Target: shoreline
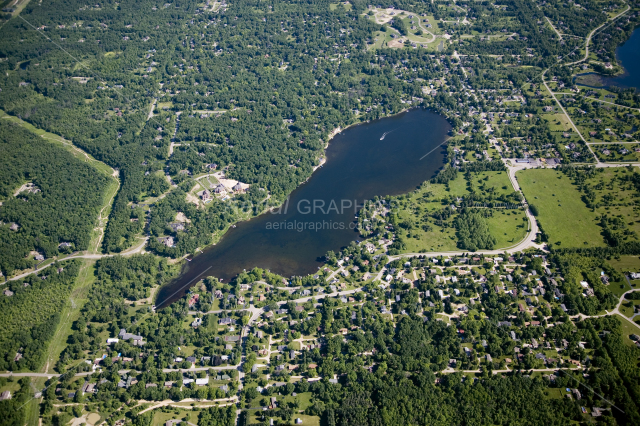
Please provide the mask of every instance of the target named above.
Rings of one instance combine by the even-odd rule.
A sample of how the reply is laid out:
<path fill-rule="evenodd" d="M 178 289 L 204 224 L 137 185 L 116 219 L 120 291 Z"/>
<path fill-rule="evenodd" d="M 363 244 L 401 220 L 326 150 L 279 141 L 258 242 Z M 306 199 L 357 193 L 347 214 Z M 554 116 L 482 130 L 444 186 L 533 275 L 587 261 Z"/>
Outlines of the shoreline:
<path fill-rule="evenodd" d="M 313 171 L 306 180 L 300 183 L 294 190 L 299 188 L 310 179 L 315 171 L 327 162 L 326 151 L 328 149 L 330 142 L 335 136 L 352 127 L 357 125 L 371 122 L 371 120 L 363 120 L 348 125 L 343 128 L 340 126 L 334 129 L 328 134 L 323 152 L 319 160 L 319 164 L 313 167 Z M 200 251 L 201 254 L 210 247 L 215 246 L 228 232 L 236 224 L 249 221 L 269 212 L 282 207 L 287 201 L 288 197 L 276 206 L 265 209 L 258 214 L 248 219 L 240 220 L 229 225 L 223 232 L 217 240 L 217 242 L 209 244 L 203 247 L 199 247 L 196 252 Z M 174 279 L 179 278 L 184 272 L 184 268 L 188 267 L 189 262 L 184 261 L 190 256 L 195 257 L 196 253 L 186 255 L 179 259 L 175 260 L 176 264 L 181 264 L 181 271 Z M 404 113 L 416 108 L 429 109 L 422 106 L 414 106 L 405 108 L 398 112 L 393 114 L 389 114 L 379 118 L 380 119 L 387 118 Z M 443 143 L 445 143 L 451 138 L 448 135 Z M 156 296 L 159 295 L 160 291 L 156 292 Z M 157 304 L 156 299 L 153 304 Z M 169 285 L 170 283 L 164 284 Z"/>
<path fill-rule="evenodd" d="M 631 40 L 631 39 L 635 33 L 640 31 L 640 26 L 636 26 L 632 31 L 629 37 L 616 47 L 614 55 L 615 59 L 616 72 L 609 74 L 602 74 L 594 70 L 589 72 L 576 74 L 573 79 L 574 84 L 595 89 L 607 89 L 614 87 L 624 90 L 632 88 L 639 92 L 640 89 L 636 87 L 617 84 L 609 80 L 617 78 L 624 77 L 631 75 L 629 71 L 623 64 L 619 54 L 619 49 Z M 589 76 L 593 76 L 594 83 L 599 84 L 599 86 L 591 85 L 589 81 L 581 83 L 577 80 L 581 77 L 588 81 Z M 589 63 L 603 64 L 604 63 L 590 60 Z"/>

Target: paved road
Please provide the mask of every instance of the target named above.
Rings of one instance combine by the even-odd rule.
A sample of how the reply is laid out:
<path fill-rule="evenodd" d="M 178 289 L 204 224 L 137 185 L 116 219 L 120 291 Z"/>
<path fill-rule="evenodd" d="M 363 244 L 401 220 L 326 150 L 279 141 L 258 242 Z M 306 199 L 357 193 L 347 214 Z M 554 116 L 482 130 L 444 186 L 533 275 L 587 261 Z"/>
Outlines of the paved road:
<path fill-rule="evenodd" d="M 199 400 L 191 398 L 184 399 L 180 401 L 166 400 L 158 402 L 154 401 L 148 401 L 140 400 L 140 404 L 149 403 L 154 404 L 149 407 L 139 412 L 138 415 L 161 407 L 168 406 L 179 407 L 182 409 L 192 409 L 193 407 L 204 408 L 218 406 L 218 407 L 236 403 L 238 399 L 238 395 L 234 395 L 228 398 L 212 400 Z M 176 405 L 181 403 L 191 403 L 188 406 Z M 196 425 L 186 422 L 190 425 Z"/>
<path fill-rule="evenodd" d="M 34 373 L 29 372 L 23 373 L 16 373 L 10 372 L 8 373 L 0 373 L 0 377 L 38 377 L 49 378 L 62 376 L 60 374 L 56 374 Z"/>
<path fill-rule="evenodd" d="M 74 255 L 59 259 L 55 260 L 59 262 L 74 259 L 88 259 L 97 260 L 106 257 L 118 256 L 119 255 L 126 256 L 130 256 L 134 254 L 142 253 L 145 247 L 149 237 L 141 238 L 141 242 L 137 245 L 121 253 L 117 254 L 82 254 Z M 21 279 L 27 276 L 41 271 L 53 265 L 55 263 L 53 262 L 36 270 L 24 273 L 11 278 L 7 279 L 7 281 L 12 281 Z"/>
<path fill-rule="evenodd" d="M 636 323 L 630 318 L 626 316 L 618 310 L 625 300 L 625 296 L 630 293 L 640 291 L 640 289 L 631 289 L 621 295 L 618 303 L 614 309 L 610 311 L 606 311 L 606 314 L 596 315 L 585 315 L 581 313 L 570 317 L 571 319 L 578 318 L 581 320 L 588 318 L 596 318 L 608 316 L 613 315 L 618 315 L 627 321 L 631 324 L 640 329 L 640 325 Z"/>
<path fill-rule="evenodd" d="M 565 109 L 547 84 L 544 77 L 548 69 L 542 72 L 541 77 L 544 85 L 551 96 L 556 102 L 567 118 L 572 127 L 581 139 L 587 146 L 596 161 L 596 165 L 600 163 L 600 161 L 591 147 L 582 135 Z M 571 66 L 586 61 L 589 55 L 589 46 L 592 36 L 601 28 L 609 23 L 614 21 L 631 9 L 629 5 L 625 10 L 617 15 L 609 19 L 604 23 L 592 30 L 588 35 L 585 42 L 585 54 L 584 58 L 574 62 L 563 64 L 566 66 Z"/>
<path fill-rule="evenodd" d="M 603 103 L 605 103 L 619 107 L 635 110 L 638 110 L 640 113 L 640 109 L 623 105 L 618 104 L 606 101 L 591 97 L 585 96 L 584 97 L 585 99 L 589 99 L 597 101 Z"/>
<path fill-rule="evenodd" d="M 562 40 L 562 35 L 555 27 L 549 18 L 545 16 L 545 18 L 551 27 L 556 33 L 559 37 L 559 40 Z"/>
<path fill-rule="evenodd" d="M 623 11 L 617 15 L 609 19 L 605 22 L 593 30 L 589 33 L 585 42 L 585 54 L 584 58 L 577 61 L 565 64 L 566 66 L 570 66 L 587 60 L 589 55 L 589 45 L 592 37 L 595 33 L 597 31 L 601 28 L 609 23 L 614 21 L 621 16 L 630 10 L 630 6 L 626 6 L 628 7 Z"/>
<path fill-rule="evenodd" d="M 585 144 L 588 148 L 592 155 L 596 161 L 596 163 L 600 163 L 599 159 L 591 147 L 587 143 L 586 139 L 582 135 L 573 121 L 561 103 L 555 95 L 548 86 L 544 76 L 548 70 L 544 70 L 541 76 L 542 80 L 545 87 L 553 99 L 557 104 L 564 114 L 574 130 Z M 587 56 L 588 54 L 588 43 L 590 39 L 591 33 L 587 42 Z M 578 61 L 577 63 L 582 61 Z"/>
<path fill-rule="evenodd" d="M 236 370 L 240 368 L 240 364 L 236 365 L 220 366 L 195 367 L 186 369 L 172 369 L 166 368 L 162 370 L 164 373 L 175 372 L 192 372 L 214 370 L 220 371 L 227 370 Z M 0 373 L 0 377 L 36 377 L 49 378 L 62 376 L 64 374 L 52 374 L 28 372 L 8 372 L 6 373 Z M 73 376 L 80 377 L 89 376 L 93 374 L 93 371 L 83 372 L 77 373 Z M 118 370 L 120 375 L 131 371 L 135 371 L 139 374 L 143 372 L 129 369 Z"/>

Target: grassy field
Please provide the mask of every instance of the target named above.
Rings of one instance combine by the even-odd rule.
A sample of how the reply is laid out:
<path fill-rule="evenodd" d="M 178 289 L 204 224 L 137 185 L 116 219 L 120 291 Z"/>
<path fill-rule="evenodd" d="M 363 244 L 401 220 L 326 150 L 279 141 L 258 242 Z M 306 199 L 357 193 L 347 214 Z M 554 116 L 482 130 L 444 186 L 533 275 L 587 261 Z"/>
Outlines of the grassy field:
<path fill-rule="evenodd" d="M 164 412 L 160 410 L 156 410 L 155 409 L 151 426 L 164 426 L 168 420 L 186 420 L 192 423 L 197 424 L 197 415 L 192 414 L 190 410 L 183 410 L 176 408 L 172 408 L 170 412 Z M 190 414 L 192 418 L 190 421 L 188 418 Z"/>
<path fill-rule="evenodd" d="M 56 362 L 58 361 L 62 352 L 66 347 L 68 338 L 72 332 L 71 328 L 73 323 L 79 316 L 80 311 L 87 299 L 89 289 L 91 285 L 95 280 L 94 271 L 95 260 L 83 260 L 83 264 L 80 268 L 76 282 L 69 298 L 61 312 L 61 319 L 54 336 L 50 344 L 46 362 L 41 371 L 47 373 L 52 372 Z"/>
<path fill-rule="evenodd" d="M 388 47 L 402 48 L 403 44 L 396 41 L 408 39 L 408 40 L 430 50 L 436 50 L 437 47 L 444 39 L 437 39 L 436 35 L 441 34 L 442 32 L 433 16 L 422 17 L 410 12 L 399 12 L 393 19 L 401 19 L 405 24 L 408 31 L 406 36 L 402 36 L 386 22 L 390 18 L 383 9 L 373 8 L 364 15 L 375 23 L 385 22 L 382 24 L 386 29 L 386 31 L 377 31 L 371 35 L 373 40 L 373 44 L 369 45 L 369 48 L 377 49 L 386 46 L 391 43 Z M 423 22 L 424 19 L 428 19 L 428 22 Z M 433 26 L 427 29 L 427 25 Z M 332 8 L 338 7 L 333 4 Z M 415 30 L 410 28 L 415 26 Z M 421 30 L 422 34 L 418 34 Z M 392 33 L 395 37 L 391 37 Z"/>
<path fill-rule="evenodd" d="M 600 234 L 601 230 L 596 224 L 596 213 L 589 210 L 585 205 L 578 190 L 565 175 L 558 171 L 547 169 L 531 169 L 518 172 L 517 178 L 520 185 L 528 202 L 536 206 L 540 212 L 537 219 L 549 238 L 549 242 L 562 247 L 585 247 L 604 246 L 604 242 Z"/>
<path fill-rule="evenodd" d="M 629 346 L 635 346 L 635 343 L 628 337 L 632 334 L 640 334 L 640 325 L 634 324 L 627 319 L 619 318 L 622 326 L 622 334 L 624 343 Z"/>
<path fill-rule="evenodd" d="M 476 193 L 483 194 L 492 194 L 496 197 L 512 193 L 513 189 L 506 172 L 495 172 L 491 171 L 474 174 L 468 182 L 461 173 L 447 184 L 426 184 L 419 190 L 409 195 L 399 212 L 399 219 L 404 220 L 411 218 L 416 221 L 427 212 L 439 210 L 444 207 L 440 200 L 445 197 L 464 197 L 470 193 L 470 189 Z M 493 217 L 485 218 L 492 234 L 497 240 L 496 248 L 505 248 L 515 245 L 525 237 L 528 227 L 524 220 L 525 216 L 524 211 L 509 209 L 493 209 Z M 424 251 L 458 251 L 456 231 L 453 227 L 441 227 L 433 225 L 431 231 L 424 231 L 419 225 L 410 231 L 411 236 L 405 239 L 406 248 L 404 252 L 410 253 Z M 427 200 L 423 198 L 425 194 L 431 194 Z"/>
<path fill-rule="evenodd" d="M 560 113 L 554 114 L 544 114 L 541 116 L 549 122 L 549 127 L 551 131 L 568 131 L 572 129 L 567 116 L 560 111 Z M 555 104 L 554 107 L 558 107 Z"/>
<path fill-rule="evenodd" d="M 634 308 L 640 306 L 640 300 L 625 300 L 620 306 L 619 311 L 625 316 L 629 318 L 633 316 L 635 312 Z"/>
<path fill-rule="evenodd" d="M 636 256 L 622 256 L 618 259 L 613 259 L 606 261 L 612 266 L 620 272 L 624 274 L 631 272 L 640 272 L 640 258 Z M 626 279 L 619 283 L 611 283 L 608 288 L 609 290 L 619 298 L 625 292 L 633 288 L 637 288 L 640 283 L 640 280 L 630 280 L 631 286 L 629 284 Z"/>
<path fill-rule="evenodd" d="M 517 244 L 525 238 L 528 228 L 528 222 L 524 222 L 525 216 L 524 210 L 501 210 L 492 217 L 486 219 L 492 234 L 497 240 L 496 248 L 506 248 Z"/>
<path fill-rule="evenodd" d="M 281 395 L 276 395 L 279 407 L 297 400 L 299 408 L 294 411 L 292 420 L 299 418 L 302 420 L 302 425 L 307 425 L 320 426 L 320 418 L 316 416 L 311 416 L 303 415 L 302 412 L 311 405 L 311 393 L 309 392 L 299 394 L 295 397 L 288 395 L 285 396 Z M 255 423 L 259 422 L 257 414 L 261 412 L 256 410 L 251 410 L 248 424 Z M 259 395 L 258 397 L 251 401 L 250 406 L 255 408 L 260 406 L 260 401 L 266 397 Z M 267 411 L 267 416 L 270 414 Z M 275 415 L 273 419 L 277 418 Z"/>
<path fill-rule="evenodd" d="M 613 259 L 608 262 L 617 269 L 621 272 L 640 272 L 640 256 L 635 256 L 628 255 L 626 256 L 622 256 L 618 259 Z"/>
<path fill-rule="evenodd" d="M 342 5 L 342 6 L 345 10 L 349 11 L 352 9 L 352 5 L 350 3 L 346 2 L 341 2 L 343 3 L 330 3 L 329 7 L 331 11 L 335 11 L 338 7 L 338 5 Z"/>

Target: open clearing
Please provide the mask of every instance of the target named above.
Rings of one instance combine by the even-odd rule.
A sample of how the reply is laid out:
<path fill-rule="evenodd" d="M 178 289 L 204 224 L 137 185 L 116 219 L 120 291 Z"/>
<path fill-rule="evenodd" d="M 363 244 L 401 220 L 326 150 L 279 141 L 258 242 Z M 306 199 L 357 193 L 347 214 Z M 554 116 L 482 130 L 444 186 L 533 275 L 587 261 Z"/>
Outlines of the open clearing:
<path fill-rule="evenodd" d="M 605 245 L 601 234 L 601 229 L 596 224 L 596 213 L 589 210 L 582 201 L 580 192 L 563 173 L 552 169 L 531 169 L 518 172 L 518 181 L 529 203 L 535 205 L 539 211 L 537 218 L 541 227 L 548 236 L 550 243 L 562 247 L 592 247 Z"/>

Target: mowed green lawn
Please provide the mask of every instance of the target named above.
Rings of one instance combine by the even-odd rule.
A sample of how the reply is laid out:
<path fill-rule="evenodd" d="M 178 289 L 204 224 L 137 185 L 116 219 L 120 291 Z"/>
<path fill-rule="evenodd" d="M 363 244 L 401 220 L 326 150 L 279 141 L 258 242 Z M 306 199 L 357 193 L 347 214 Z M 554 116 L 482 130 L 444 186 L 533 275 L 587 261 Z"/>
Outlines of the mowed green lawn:
<path fill-rule="evenodd" d="M 522 190 L 528 202 L 536 206 L 539 212 L 537 220 L 549 238 L 549 242 L 562 247 L 584 247 L 605 246 L 604 241 L 600 233 L 601 229 L 596 223 L 596 214 L 586 207 L 577 188 L 572 184 L 569 178 L 560 172 L 550 169 L 531 169 L 518 172 L 516 176 Z"/>

